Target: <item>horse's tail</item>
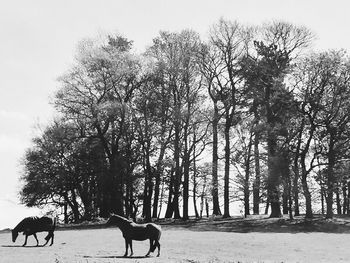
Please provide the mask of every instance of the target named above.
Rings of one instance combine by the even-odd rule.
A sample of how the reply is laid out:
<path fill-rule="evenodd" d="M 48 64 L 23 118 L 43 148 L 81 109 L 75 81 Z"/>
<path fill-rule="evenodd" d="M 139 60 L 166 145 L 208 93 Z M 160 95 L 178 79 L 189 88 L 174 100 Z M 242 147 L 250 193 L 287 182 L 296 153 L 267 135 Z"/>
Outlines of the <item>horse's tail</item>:
<path fill-rule="evenodd" d="M 159 244 L 158 240 L 154 240 L 152 245 L 151 248 L 151 252 L 153 253 Z"/>
<path fill-rule="evenodd" d="M 52 220 L 51 226 L 50 226 L 48 230 L 47 228 L 48 234 L 45 238 L 46 242 L 47 241 L 54 236 L 54 232 L 56 227 L 57 221 L 56 217 L 51 218 Z"/>
<path fill-rule="evenodd" d="M 157 225 L 153 224 L 152 225 L 152 226 L 155 232 L 155 237 L 153 242 L 151 246 L 151 252 L 154 252 L 158 245 L 158 248 L 160 245 L 159 241 L 161 236 L 161 227 Z"/>
<path fill-rule="evenodd" d="M 54 231 L 56 227 L 57 222 L 57 218 L 55 216 L 53 219 L 53 229 L 52 230 Z"/>

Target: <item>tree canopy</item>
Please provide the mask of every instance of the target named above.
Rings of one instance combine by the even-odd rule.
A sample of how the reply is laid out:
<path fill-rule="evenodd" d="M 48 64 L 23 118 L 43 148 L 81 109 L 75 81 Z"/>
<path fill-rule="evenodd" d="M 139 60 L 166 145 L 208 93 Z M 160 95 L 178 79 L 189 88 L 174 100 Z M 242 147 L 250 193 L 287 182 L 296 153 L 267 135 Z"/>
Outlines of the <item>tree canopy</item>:
<path fill-rule="evenodd" d="M 160 31 L 142 55 L 133 51 L 133 41 L 121 35 L 108 35 L 102 40 L 85 39 L 79 44 L 74 63 L 58 80 L 59 87 L 52 101 L 58 113 L 56 119 L 33 139 L 33 144 L 26 152 L 23 159 L 21 201 L 28 206 L 50 207 L 61 213 L 66 223 L 108 216 L 112 213 L 133 217 L 142 216 L 148 221 L 161 217 L 188 219 L 191 214 L 200 217 L 205 213 L 229 217 L 242 203 L 245 215 L 267 213 L 273 218 L 287 214 L 291 217 L 303 213 L 310 218 L 316 212 L 323 212 L 330 219 L 334 212 L 349 214 L 350 183 L 347 173 L 349 156 L 350 87 L 349 58 L 344 50 L 332 50 L 319 53 L 312 52 L 309 47 L 315 37 L 309 29 L 284 22 L 276 21 L 255 27 L 247 27 L 235 21 L 221 19 L 210 28 L 208 38 L 204 39 L 192 29 L 176 32 Z"/>

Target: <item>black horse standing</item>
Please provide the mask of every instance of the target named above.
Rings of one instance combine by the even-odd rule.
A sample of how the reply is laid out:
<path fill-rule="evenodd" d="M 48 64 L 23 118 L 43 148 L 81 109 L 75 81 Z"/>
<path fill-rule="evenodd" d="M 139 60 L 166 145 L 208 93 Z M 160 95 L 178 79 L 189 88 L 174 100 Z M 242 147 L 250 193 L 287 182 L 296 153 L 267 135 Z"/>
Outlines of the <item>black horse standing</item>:
<path fill-rule="evenodd" d="M 40 244 L 36 235 L 37 232 L 43 232 L 48 231 L 48 235 L 45 237 L 46 243 L 42 246 L 45 246 L 49 241 L 51 238 L 51 242 L 50 247 L 53 243 L 54 239 L 54 232 L 56 225 L 56 220 L 55 218 L 47 217 L 27 217 L 22 220 L 12 231 L 12 241 L 15 242 L 18 236 L 18 232 L 23 232 L 23 235 L 25 235 L 25 241 L 23 245 L 24 247 L 27 243 L 27 240 L 28 236 L 33 235 L 37 242 L 37 246 Z"/>
<path fill-rule="evenodd" d="M 146 257 L 150 256 L 150 252 L 154 252 L 158 246 L 158 252 L 157 257 L 161 256 L 160 255 L 160 245 L 159 241 L 161 234 L 161 227 L 153 223 L 137 224 L 121 216 L 117 215 L 113 215 L 108 219 L 107 225 L 116 225 L 122 232 L 125 242 L 126 250 L 124 256 L 125 258 L 128 254 L 128 247 L 130 246 L 131 253 L 130 256 L 133 256 L 132 240 L 142 241 L 148 239 L 150 240 L 150 247 Z"/>

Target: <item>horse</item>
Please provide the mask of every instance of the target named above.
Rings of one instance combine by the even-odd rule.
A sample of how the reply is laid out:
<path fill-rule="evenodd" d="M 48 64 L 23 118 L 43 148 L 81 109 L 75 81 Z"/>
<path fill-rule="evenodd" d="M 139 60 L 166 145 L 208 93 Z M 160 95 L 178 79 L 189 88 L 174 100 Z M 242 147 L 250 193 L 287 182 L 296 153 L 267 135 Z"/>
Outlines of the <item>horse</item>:
<path fill-rule="evenodd" d="M 150 247 L 148 253 L 144 256 L 149 257 L 150 253 L 155 251 L 158 246 L 158 252 L 157 257 L 161 256 L 160 255 L 160 245 L 159 241 L 161 234 L 161 227 L 153 223 L 137 224 L 130 220 L 121 216 L 117 215 L 112 215 L 106 223 L 108 226 L 113 225 L 117 226 L 121 231 L 125 240 L 125 245 L 126 249 L 124 257 L 128 257 L 128 247 L 130 246 L 131 253 L 130 258 L 133 254 L 132 241 L 133 240 L 141 241 L 149 239 L 150 241 Z"/>
<path fill-rule="evenodd" d="M 51 243 L 50 245 L 51 247 L 54 241 L 54 232 L 56 225 L 56 218 L 54 218 L 43 216 L 45 217 L 27 217 L 22 220 L 18 224 L 12 231 L 12 241 L 15 242 L 18 236 L 18 232 L 23 232 L 23 235 L 25 235 L 25 241 L 23 245 L 21 246 L 26 246 L 28 236 L 33 235 L 37 242 L 37 246 L 39 246 L 39 242 L 36 233 L 39 232 L 44 232 L 48 231 L 48 234 L 45 238 L 46 242 L 43 246 L 45 246 L 49 241 L 51 238 Z"/>

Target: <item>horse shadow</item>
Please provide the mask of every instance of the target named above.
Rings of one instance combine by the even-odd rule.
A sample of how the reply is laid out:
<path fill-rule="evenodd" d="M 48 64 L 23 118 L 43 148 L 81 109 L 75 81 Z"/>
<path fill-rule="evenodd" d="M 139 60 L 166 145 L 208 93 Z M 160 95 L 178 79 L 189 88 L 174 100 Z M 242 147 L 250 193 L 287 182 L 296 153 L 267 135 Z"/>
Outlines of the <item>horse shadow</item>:
<path fill-rule="evenodd" d="M 43 245 L 37 245 L 39 246 L 35 245 L 28 245 L 24 246 L 20 245 L 3 245 L 0 247 L 13 248 L 40 248 L 45 246 Z"/>
<path fill-rule="evenodd" d="M 152 257 L 140 256 L 133 256 L 129 257 L 128 255 L 128 257 L 120 256 L 83 256 L 83 258 L 92 258 L 109 259 L 145 259 L 150 258 Z"/>

